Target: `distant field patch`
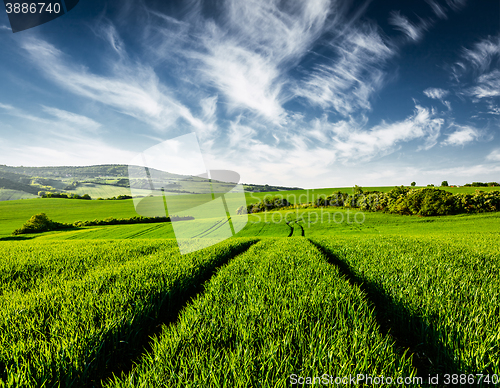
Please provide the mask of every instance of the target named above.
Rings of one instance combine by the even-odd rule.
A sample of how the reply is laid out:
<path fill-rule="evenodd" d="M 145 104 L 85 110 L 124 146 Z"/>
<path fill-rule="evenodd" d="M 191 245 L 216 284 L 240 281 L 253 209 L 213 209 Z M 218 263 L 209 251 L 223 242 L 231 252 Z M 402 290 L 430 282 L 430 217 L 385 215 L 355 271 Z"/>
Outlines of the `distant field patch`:
<path fill-rule="evenodd" d="M 31 194 L 22 191 L 6 189 L 0 189 L 0 201 L 7 201 L 25 199 L 30 199 L 35 198 L 38 196 Z"/>
<path fill-rule="evenodd" d="M 104 199 L 109 198 L 116 197 L 120 195 L 131 195 L 131 192 L 129 188 L 109 185 L 105 185 L 90 183 L 83 183 L 76 188 L 71 190 L 66 191 L 80 195 L 86 194 L 90 195 L 93 199 L 102 198 Z M 140 192 L 140 194 L 145 196 L 150 194 L 150 190 L 134 190 Z M 162 194 L 158 191 L 158 195 Z"/>

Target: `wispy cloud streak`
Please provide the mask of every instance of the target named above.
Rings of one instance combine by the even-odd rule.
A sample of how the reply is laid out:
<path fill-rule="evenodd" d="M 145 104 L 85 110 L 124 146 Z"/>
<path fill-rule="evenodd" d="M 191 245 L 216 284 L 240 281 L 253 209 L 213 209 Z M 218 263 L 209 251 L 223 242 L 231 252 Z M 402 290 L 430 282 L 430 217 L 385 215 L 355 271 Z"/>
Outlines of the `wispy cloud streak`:
<path fill-rule="evenodd" d="M 424 29 L 423 26 L 417 26 L 411 22 L 408 18 L 403 15 L 398 11 L 393 11 L 389 19 L 389 23 L 395 26 L 395 28 L 399 30 L 405 34 L 410 40 L 414 41 L 418 41 L 422 38 Z"/>
<path fill-rule="evenodd" d="M 91 73 L 87 68 L 70 62 L 66 59 L 63 53 L 50 43 L 37 39 L 29 39 L 23 43 L 23 47 L 35 63 L 40 67 L 47 77 L 73 93 L 99 102 L 114 108 L 123 113 L 145 122 L 160 131 L 164 131 L 170 127 L 180 118 L 184 119 L 195 128 L 203 129 L 204 125 L 201 121 L 193 116 L 188 108 L 177 101 L 161 83 L 151 67 L 139 64 L 134 66 L 116 63 L 113 69 L 113 75 L 104 76 Z"/>
<path fill-rule="evenodd" d="M 383 87 L 385 79 L 385 73 L 381 67 L 390 58 L 395 54 L 395 49 L 386 44 L 374 27 L 368 26 L 363 29 L 354 29 L 347 33 L 342 42 L 331 42 L 331 46 L 336 54 L 332 60 L 314 67 L 310 75 L 306 76 L 297 86 L 294 91 L 296 95 L 304 98 L 310 103 L 325 109 L 332 108 L 337 112 L 345 116 L 359 110 L 367 110 L 371 109 L 370 98 Z"/>
<path fill-rule="evenodd" d="M 426 0 L 426 1 L 430 6 L 436 15 L 437 16 L 442 19 L 447 19 L 446 11 L 444 7 L 441 5 L 440 5 L 438 1 L 434 0 Z"/>
<path fill-rule="evenodd" d="M 423 91 L 423 92 L 426 96 L 430 98 L 435 99 L 441 100 L 442 99 L 448 95 L 449 91 L 443 89 L 437 88 L 429 88 Z"/>

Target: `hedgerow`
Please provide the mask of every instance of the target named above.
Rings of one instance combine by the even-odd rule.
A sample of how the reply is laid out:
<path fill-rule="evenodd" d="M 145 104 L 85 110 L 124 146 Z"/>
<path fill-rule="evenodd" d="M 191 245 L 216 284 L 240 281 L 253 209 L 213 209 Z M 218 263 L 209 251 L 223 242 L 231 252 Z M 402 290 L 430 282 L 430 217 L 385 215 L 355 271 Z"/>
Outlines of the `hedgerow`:
<path fill-rule="evenodd" d="M 13 235 L 36 233 L 79 227 L 91 226 L 110 225 L 135 224 L 144 223 L 153 223 L 177 221 L 192 220 L 195 218 L 191 216 L 177 217 L 179 216 L 157 217 L 152 217 L 134 216 L 136 217 L 118 219 L 111 217 L 101 220 L 96 219 L 84 221 L 77 221 L 71 224 L 65 223 L 61 223 L 50 220 L 44 212 L 31 217 L 21 228 L 14 230 Z"/>

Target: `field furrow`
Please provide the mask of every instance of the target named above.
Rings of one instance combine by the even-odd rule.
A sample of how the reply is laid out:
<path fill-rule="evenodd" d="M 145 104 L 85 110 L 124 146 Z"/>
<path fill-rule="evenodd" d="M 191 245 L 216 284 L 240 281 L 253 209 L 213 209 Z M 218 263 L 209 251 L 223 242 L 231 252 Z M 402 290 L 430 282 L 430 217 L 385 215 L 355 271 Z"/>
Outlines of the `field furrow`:
<path fill-rule="evenodd" d="M 337 263 L 351 279 L 364 284 L 366 290 L 377 306 L 379 319 L 385 323 L 396 337 L 401 339 L 421 361 L 421 369 L 427 369 L 431 372 L 500 374 L 500 258 L 496 249 L 481 248 L 481 236 L 476 237 L 478 246 L 474 247 L 474 237 L 468 235 L 467 244 L 456 242 L 448 244 L 442 239 L 438 242 L 433 238 L 386 237 L 349 239 L 338 236 L 334 239 L 314 239 L 321 246 L 333 262 Z"/>
<path fill-rule="evenodd" d="M 0 385 L 13 387 L 26 386 L 91 386 L 97 383 L 112 370 L 123 370 L 142 350 L 146 339 L 160 321 L 174 319 L 189 295 L 200 290 L 201 283 L 209 278 L 215 269 L 253 244 L 256 240 L 241 239 L 228 241 L 185 256 L 179 255 L 175 240 L 159 241 L 86 242 L 4 243 L 0 246 L 2 290 L 0 301 Z"/>
<path fill-rule="evenodd" d="M 108 382 L 108 387 L 284 387 L 306 377 L 331 378 L 360 374 L 375 376 L 413 376 L 415 372 L 407 355 L 396 352 L 390 337 L 382 335 L 365 295 L 358 287 L 351 286 L 314 246 L 303 238 L 264 239 L 219 270 L 207 285 L 205 292 L 184 309 L 176 324 L 165 326 L 163 333 L 155 339 L 151 352 L 144 356 L 132 372 Z"/>

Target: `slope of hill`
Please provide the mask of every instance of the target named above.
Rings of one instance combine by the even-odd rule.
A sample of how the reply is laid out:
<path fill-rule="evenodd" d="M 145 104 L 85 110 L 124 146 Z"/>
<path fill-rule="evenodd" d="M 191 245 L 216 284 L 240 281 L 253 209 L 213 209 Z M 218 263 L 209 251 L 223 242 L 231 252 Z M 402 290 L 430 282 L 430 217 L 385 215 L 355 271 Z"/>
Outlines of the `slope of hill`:
<path fill-rule="evenodd" d="M 16 199 L 37 195 L 40 191 L 47 192 L 70 193 L 81 195 L 88 194 L 94 199 L 99 198 L 109 198 L 121 195 L 131 195 L 129 175 L 129 166 L 125 165 L 111 165 L 79 166 L 17 167 L 0 165 L 0 190 L 14 190 L 18 193 L 11 198 Z M 235 186 L 229 183 L 215 181 L 209 182 L 205 178 L 186 176 L 181 176 L 149 168 L 150 179 L 132 178 L 133 195 L 150 195 L 152 183 L 157 189 L 152 191 L 153 195 L 162 195 L 161 187 L 166 192 L 175 194 L 180 193 L 196 194 L 209 192 L 213 190 L 217 192 L 227 192 Z M 263 185 L 243 184 L 245 191 L 254 192 L 260 192 L 294 190 L 301 189 L 287 187 Z M 0 201 L 11 199 L 10 195 L 0 196 Z"/>

